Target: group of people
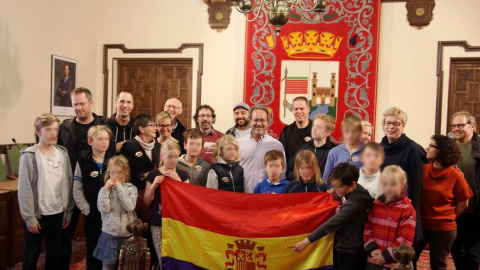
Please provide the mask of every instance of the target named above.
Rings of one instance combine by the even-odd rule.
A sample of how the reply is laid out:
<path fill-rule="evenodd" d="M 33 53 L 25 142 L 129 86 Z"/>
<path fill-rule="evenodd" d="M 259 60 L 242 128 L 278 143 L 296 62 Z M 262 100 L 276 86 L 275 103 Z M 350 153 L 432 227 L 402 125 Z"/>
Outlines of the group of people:
<path fill-rule="evenodd" d="M 278 140 L 267 133 L 272 121 L 268 108 L 240 103 L 232 108 L 235 125 L 224 134 L 213 128 L 216 118 L 215 110 L 209 105 L 198 106 L 193 116 L 197 128 L 187 129 L 177 120 L 183 111 L 181 100 L 174 98 L 167 99 L 163 110 L 154 117 L 144 114 L 133 117 L 134 98 L 129 92 L 120 92 L 115 100 L 116 112 L 107 119 L 92 112 L 93 100 L 90 90 L 80 87 L 71 91 L 71 100 L 76 116 L 61 123 L 54 115 L 44 114 L 35 119 L 34 126 L 39 143 L 22 151 L 20 161 L 18 194 L 21 213 L 25 223 L 25 246 L 24 269 L 35 269 L 44 238 L 46 245 L 46 269 L 69 269 L 73 235 L 80 213 L 84 214 L 87 269 L 115 269 L 120 249 L 130 235 L 125 227 L 137 217 L 150 224 L 151 229 L 144 234 L 151 251 L 151 264 L 161 268 L 162 206 L 160 187 L 165 178 L 225 191 L 266 194 L 320 192 L 331 194 L 340 204 L 334 215 L 303 240 L 288 247 L 300 253 L 310 244 L 330 233 L 335 233 L 334 269 L 389 269 L 396 260 L 392 249 L 403 243 L 415 248 L 418 257 L 428 243 L 432 269 L 446 269 L 446 256 L 451 252 L 457 269 L 478 269 L 480 258 L 480 214 L 478 204 L 480 185 L 480 139 L 475 132 L 475 118 L 466 112 L 455 113 L 450 120 L 453 138 L 434 134 L 426 151 L 403 133 L 408 117 L 400 108 L 391 107 L 384 112 L 382 122 L 385 136 L 379 144 L 373 141 L 374 126 L 353 115 L 346 116 L 341 123 L 342 143 L 337 145 L 330 137 L 337 121 L 329 115 L 319 114 L 310 119 L 310 109 L 306 97 L 296 97 L 291 104 L 295 122 L 285 127 Z"/>

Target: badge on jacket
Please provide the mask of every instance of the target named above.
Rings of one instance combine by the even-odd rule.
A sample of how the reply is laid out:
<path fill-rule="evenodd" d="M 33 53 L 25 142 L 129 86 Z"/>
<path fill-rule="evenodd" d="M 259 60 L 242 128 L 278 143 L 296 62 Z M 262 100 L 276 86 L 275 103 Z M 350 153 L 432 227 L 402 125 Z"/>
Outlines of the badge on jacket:
<path fill-rule="evenodd" d="M 139 151 L 135 153 L 135 156 L 138 157 L 142 157 L 143 155 L 144 154 L 140 151 Z"/>
<path fill-rule="evenodd" d="M 195 165 L 194 168 L 194 169 L 198 171 L 202 171 L 203 168 L 199 165 Z"/>
<path fill-rule="evenodd" d="M 354 156 L 353 158 L 352 156 L 352 161 L 355 162 L 359 162 L 360 161 L 360 157 L 356 156 Z"/>
<path fill-rule="evenodd" d="M 99 176 L 99 172 L 98 171 L 94 171 L 90 173 L 90 177 L 94 178 Z"/>
<path fill-rule="evenodd" d="M 229 178 L 227 177 L 222 177 L 221 181 L 222 180 L 224 182 L 228 182 L 229 180 Z"/>
<path fill-rule="evenodd" d="M 304 138 L 305 142 L 308 142 L 312 140 L 313 139 L 309 136 L 308 136 Z"/>

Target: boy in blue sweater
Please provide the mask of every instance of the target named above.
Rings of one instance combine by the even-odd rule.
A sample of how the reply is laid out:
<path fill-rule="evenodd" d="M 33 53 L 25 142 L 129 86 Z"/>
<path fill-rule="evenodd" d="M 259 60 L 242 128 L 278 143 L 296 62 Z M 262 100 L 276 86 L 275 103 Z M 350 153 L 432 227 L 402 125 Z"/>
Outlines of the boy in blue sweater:
<path fill-rule="evenodd" d="M 285 179 L 281 179 L 281 174 L 285 167 L 285 159 L 284 155 L 281 151 L 277 150 L 271 150 L 265 154 L 264 159 L 264 164 L 268 177 L 256 185 L 253 193 L 274 194 L 285 193 L 288 186 L 290 182 Z"/>

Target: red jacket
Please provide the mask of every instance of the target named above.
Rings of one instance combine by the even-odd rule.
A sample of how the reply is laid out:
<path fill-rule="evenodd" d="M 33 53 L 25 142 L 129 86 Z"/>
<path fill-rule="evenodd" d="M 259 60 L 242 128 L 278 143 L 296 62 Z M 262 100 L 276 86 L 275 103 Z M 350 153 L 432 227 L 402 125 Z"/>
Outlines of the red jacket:
<path fill-rule="evenodd" d="M 368 218 L 364 228 L 364 246 L 367 253 L 369 262 L 374 264 L 372 257 L 370 256 L 372 251 L 379 249 L 386 262 L 385 267 L 390 268 L 392 263 L 396 262 L 392 252 L 394 247 L 398 246 L 402 243 L 406 243 L 410 248 L 414 240 L 416 221 L 416 213 L 409 198 L 404 193 L 398 200 L 387 203 L 384 202 L 385 198 L 382 196 L 375 200 L 369 213 Z"/>

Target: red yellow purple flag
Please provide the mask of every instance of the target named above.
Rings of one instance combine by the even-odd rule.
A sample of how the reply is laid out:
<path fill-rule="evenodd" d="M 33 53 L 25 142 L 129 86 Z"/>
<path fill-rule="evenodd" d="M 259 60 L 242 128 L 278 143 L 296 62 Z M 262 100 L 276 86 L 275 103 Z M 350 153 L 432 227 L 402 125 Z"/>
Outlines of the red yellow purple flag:
<path fill-rule="evenodd" d="M 333 234 L 330 234 L 311 245 L 301 253 L 297 253 L 285 247 L 304 239 L 310 233 L 333 215 L 338 204 L 328 193 L 270 194 L 246 194 L 220 191 L 167 179 L 161 185 L 162 207 L 162 269 L 198 269 L 243 270 L 269 269 L 273 270 L 286 269 L 315 269 L 328 270 L 333 269 Z"/>

